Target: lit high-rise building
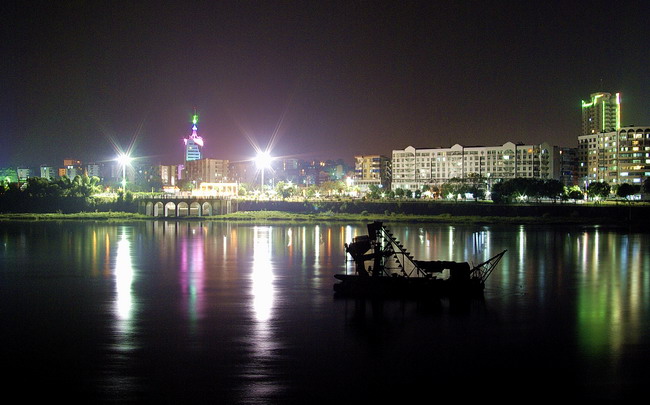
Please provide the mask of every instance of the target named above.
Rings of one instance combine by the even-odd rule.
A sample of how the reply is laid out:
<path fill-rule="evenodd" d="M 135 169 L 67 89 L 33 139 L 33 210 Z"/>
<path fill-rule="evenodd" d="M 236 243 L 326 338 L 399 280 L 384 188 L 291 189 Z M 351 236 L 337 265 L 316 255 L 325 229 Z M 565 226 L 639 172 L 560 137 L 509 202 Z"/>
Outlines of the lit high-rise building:
<path fill-rule="evenodd" d="M 185 161 L 192 161 L 201 159 L 201 150 L 204 144 L 203 139 L 197 134 L 197 130 L 198 116 L 195 111 L 192 122 L 193 124 L 192 129 L 192 133 L 189 137 L 184 139 L 185 151 Z"/>
<path fill-rule="evenodd" d="M 367 191 L 371 185 L 374 185 L 383 188 L 388 189 L 390 185 L 391 175 L 391 162 L 388 157 L 380 155 L 357 155 L 355 158 L 354 184 L 359 186 L 362 191 Z"/>
<path fill-rule="evenodd" d="M 641 185 L 646 177 L 650 177 L 650 128 L 646 127 L 631 126 L 620 128 L 616 131 L 602 132 L 590 135 L 583 135 L 578 137 L 579 143 L 578 155 L 580 167 L 581 185 L 586 188 L 591 182 L 606 182 L 612 185 L 627 183 Z"/>
<path fill-rule="evenodd" d="M 620 92 L 613 95 L 609 93 L 600 92 L 591 94 L 591 101 L 582 101 L 582 135 L 587 135 L 605 132 L 615 131 L 619 129 L 621 124 L 621 103 Z"/>

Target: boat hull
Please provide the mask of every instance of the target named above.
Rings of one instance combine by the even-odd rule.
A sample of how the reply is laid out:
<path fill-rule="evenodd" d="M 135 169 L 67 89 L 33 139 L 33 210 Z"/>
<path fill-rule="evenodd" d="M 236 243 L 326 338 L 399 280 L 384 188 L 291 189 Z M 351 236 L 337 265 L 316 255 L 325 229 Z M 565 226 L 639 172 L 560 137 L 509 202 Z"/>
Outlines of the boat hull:
<path fill-rule="evenodd" d="M 340 274 L 334 276 L 340 281 L 334 285 L 334 290 L 337 295 L 355 297 L 381 297 L 414 298 L 457 297 L 464 297 L 479 296 L 483 293 L 484 285 L 480 280 L 471 279 L 460 282 L 440 279 L 420 277 L 380 277 Z"/>

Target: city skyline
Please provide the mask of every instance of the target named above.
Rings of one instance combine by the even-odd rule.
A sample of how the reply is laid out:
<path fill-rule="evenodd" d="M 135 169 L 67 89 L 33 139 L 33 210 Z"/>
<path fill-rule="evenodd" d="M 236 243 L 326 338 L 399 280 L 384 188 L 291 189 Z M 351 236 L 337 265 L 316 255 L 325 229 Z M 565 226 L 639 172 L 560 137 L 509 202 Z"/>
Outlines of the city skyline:
<path fill-rule="evenodd" d="M 112 146 L 127 147 L 134 141 L 134 154 L 169 164 L 183 162 L 183 143 L 195 110 L 200 115 L 205 157 L 237 161 L 255 156 L 254 144 L 263 149 L 272 143 L 274 156 L 352 161 L 354 155 L 380 154 L 389 156 L 392 149 L 448 147 L 454 145 L 498 145 L 509 141 L 575 147 L 581 131 L 581 102 L 597 91 L 621 93 L 622 126 L 650 124 L 647 40 L 638 30 L 649 7 L 641 2 L 626 2 L 615 6 L 598 3 L 548 2 L 543 4 L 493 3 L 369 2 L 238 3 L 234 2 L 152 3 L 144 1 L 131 4 L 35 4 L 26 9 L 19 1 L 6 4 L 7 34 L 2 116 L 0 166 L 52 163 L 67 157 L 96 161 L 112 160 L 116 153 Z"/>

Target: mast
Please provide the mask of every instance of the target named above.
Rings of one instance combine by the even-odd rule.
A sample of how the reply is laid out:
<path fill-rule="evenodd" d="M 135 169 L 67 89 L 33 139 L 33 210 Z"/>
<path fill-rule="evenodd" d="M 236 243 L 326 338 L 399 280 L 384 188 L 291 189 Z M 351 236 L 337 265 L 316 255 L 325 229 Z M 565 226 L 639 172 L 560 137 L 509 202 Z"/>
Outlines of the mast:
<path fill-rule="evenodd" d="M 192 124 L 193 124 L 192 128 L 193 134 L 192 132 L 192 137 L 197 137 L 197 131 L 198 115 L 195 106 L 194 110 L 194 114 L 192 120 Z"/>

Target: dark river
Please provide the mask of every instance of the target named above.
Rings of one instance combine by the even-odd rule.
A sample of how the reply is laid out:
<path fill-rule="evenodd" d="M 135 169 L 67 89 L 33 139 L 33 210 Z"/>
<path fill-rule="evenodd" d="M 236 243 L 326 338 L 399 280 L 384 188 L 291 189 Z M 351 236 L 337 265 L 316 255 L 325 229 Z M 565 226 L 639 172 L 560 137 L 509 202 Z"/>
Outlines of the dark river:
<path fill-rule="evenodd" d="M 376 301 L 336 298 L 333 294 L 334 274 L 353 268 L 346 260 L 343 244 L 366 231 L 365 223 L 301 225 L 189 222 L 180 220 L 139 222 L 125 225 L 102 222 L 0 222 L 0 342 L 4 397 L 48 401 L 261 404 L 400 403 L 495 400 L 510 403 L 574 400 L 626 401 L 646 392 L 650 376 L 650 234 L 596 227 L 495 226 L 385 223 L 417 259 L 466 261 L 476 265 L 506 248 L 507 253 L 487 281 L 483 299 L 457 302 L 444 299 L 427 303 L 394 300 Z"/>

